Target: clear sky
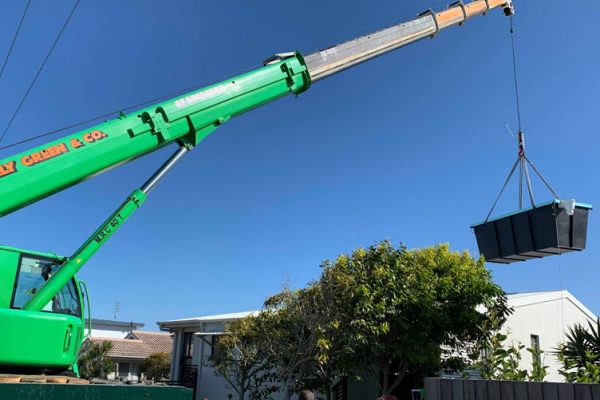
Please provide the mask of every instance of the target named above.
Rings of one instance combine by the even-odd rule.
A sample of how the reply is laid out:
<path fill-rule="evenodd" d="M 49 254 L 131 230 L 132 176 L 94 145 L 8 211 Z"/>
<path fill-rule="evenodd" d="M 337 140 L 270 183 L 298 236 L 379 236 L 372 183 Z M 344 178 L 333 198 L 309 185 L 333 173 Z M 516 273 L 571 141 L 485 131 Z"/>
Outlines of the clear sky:
<path fill-rule="evenodd" d="M 321 82 L 297 98 L 291 96 L 226 123 L 187 156 L 150 197 L 145 206 L 121 229 L 78 275 L 89 284 L 94 318 L 112 318 L 115 301 L 120 303 L 118 319 L 140 321 L 153 330 L 155 321 L 259 308 L 267 295 L 277 292 L 286 281 L 298 288 L 319 276 L 321 261 L 386 238 L 415 248 L 449 241 L 452 248 L 477 253 L 476 241 L 468 226 L 484 218 L 516 157 L 516 144 L 504 127 L 506 122 L 516 131 L 508 22 L 500 10 L 483 17 Z M 83 0 L 3 145 L 187 87 L 216 81 L 257 66 L 272 53 L 295 50 L 312 51 L 412 17 L 430 7 L 441 10 L 447 4 L 440 0 L 316 1 L 109 1 L 95 2 Z M 523 119 L 529 155 L 562 197 L 600 205 L 598 102 L 600 49 L 599 2 L 577 0 L 564 4 L 516 0 L 517 47 L 521 80 Z M 14 246 L 69 255 L 168 156 L 172 148 L 149 155 L 1 219 L 1 243 Z M 503 266 L 490 264 L 496 282 L 509 292 L 566 289 L 599 314 L 600 218 L 592 211 L 586 252 Z M 74 2 L 63 0 L 52 2 L 34 1 L 0 86 L 0 127 L 4 127 Z M 6 52 L 26 1 L 13 0 L 5 3 L 0 18 L 0 57 Z M 498 208 L 499 214 L 517 208 L 515 181 Z M 537 200 L 549 200 L 552 196 L 536 181 Z M 0 152 L 1 158 L 44 142 L 40 142 Z"/>

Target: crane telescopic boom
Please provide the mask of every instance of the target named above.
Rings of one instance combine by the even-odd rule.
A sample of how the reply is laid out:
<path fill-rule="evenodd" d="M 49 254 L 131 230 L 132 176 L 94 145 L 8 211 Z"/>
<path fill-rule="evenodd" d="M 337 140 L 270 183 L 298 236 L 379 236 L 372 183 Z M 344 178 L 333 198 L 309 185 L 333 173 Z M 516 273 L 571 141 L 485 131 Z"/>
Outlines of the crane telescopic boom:
<path fill-rule="evenodd" d="M 233 117 L 291 93 L 298 94 L 306 90 L 312 83 L 360 63 L 421 39 L 432 36 L 447 27 L 460 24 L 472 16 L 484 14 L 491 9 L 502 6 L 507 14 L 512 12 L 512 0 L 477 0 L 468 4 L 454 3 L 446 10 L 436 13 L 429 11 L 410 21 L 387 28 L 314 53 L 304 57 L 298 52 L 278 55 L 268 60 L 263 67 L 187 94 L 134 112 L 24 152 L 0 160 L 0 217 L 8 214 L 107 170 L 175 142 L 191 147 L 196 145 L 217 127 Z"/>
<path fill-rule="evenodd" d="M 512 0 L 476 0 L 466 5 L 461 1 L 451 4 L 447 10 L 435 13 L 430 10 L 419 15 L 416 19 L 387 28 L 305 56 L 297 52 L 278 54 L 265 61 L 263 66 L 252 71 L 140 110 L 130 115 L 122 115 L 118 118 L 0 161 L 0 217 L 53 194 L 109 169 L 175 142 L 180 148 L 143 187 L 133 191 L 128 198 L 58 270 L 22 308 L 28 311 L 40 311 L 122 224 L 145 200 L 148 192 L 176 161 L 218 127 L 233 117 L 289 94 L 298 94 L 308 89 L 311 84 L 336 73 L 424 38 L 433 36 L 443 29 L 461 24 L 470 17 L 484 14 L 493 8 L 502 7 L 506 15 L 513 15 Z"/>

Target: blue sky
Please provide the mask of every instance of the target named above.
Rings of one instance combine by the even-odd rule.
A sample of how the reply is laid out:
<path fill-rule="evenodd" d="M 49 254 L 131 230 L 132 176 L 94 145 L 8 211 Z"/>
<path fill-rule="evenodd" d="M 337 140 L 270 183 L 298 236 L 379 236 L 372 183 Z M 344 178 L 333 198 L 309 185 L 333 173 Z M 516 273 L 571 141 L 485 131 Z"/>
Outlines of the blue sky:
<path fill-rule="evenodd" d="M 90 285 L 94 318 L 112 318 L 115 301 L 120 303 L 119 319 L 141 321 L 154 330 L 154 321 L 259 308 L 265 297 L 279 290 L 286 281 L 297 288 L 318 277 L 320 261 L 384 239 L 416 248 L 448 241 L 453 249 L 478 252 L 469 225 L 484 218 L 516 156 L 516 145 L 504 125 L 516 130 L 508 21 L 499 10 L 488 15 L 328 79 L 296 98 L 289 97 L 228 122 L 190 153 L 151 196 L 145 206 L 121 229 L 78 275 Z M 412 17 L 427 8 L 443 9 L 445 1 L 345 1 L 343 8 L 339 2 L 225 1 L 127 1 L 82 2 L 3 145 L 187 87 L 213 82 L 257 66 L 272 53 L 299 49 L 306 53 Z M 541 3 L 518 1 L 516 23 L 524 127 L 529 155 L 562 197 L 600 205 L 598 112 L 600 27 L 594 17 L 600 12 L 600 4 L 575 0 L 569 9 L 586 12 L 564 12 L 564 7 L 541 7 Z M 3 218 L 1 228 L 3 244 L 69 255 L 174 149 L 163 149 Z M 568 289 L 593 310 L 600 314 L 598 220 L 592 211 L 586 252 L 503 266 L 490 264 L 495 279 L 507 292 Z M 0 86 L 0 127 L 5 125 L 71 8 L 71 0 L 52 2 L 34 1 Z M 0 18 L 0 55 L 5 55 L 25 1 L 8 1 Z M 497 208 L 499 213 L 517 208 L 515 181 Z M 538 201 L 552 198 L 538 182 L 534 182 Z M 1 151 L 2 158 L 34 145 Z"/>

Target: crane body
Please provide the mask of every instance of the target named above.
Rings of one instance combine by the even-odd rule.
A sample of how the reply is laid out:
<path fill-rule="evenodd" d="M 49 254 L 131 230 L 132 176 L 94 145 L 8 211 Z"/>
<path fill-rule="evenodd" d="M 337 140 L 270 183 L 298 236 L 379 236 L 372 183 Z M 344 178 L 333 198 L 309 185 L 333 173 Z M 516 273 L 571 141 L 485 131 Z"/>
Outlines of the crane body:
<path fill-rule="evenodd" d="M 290 94 L 297 95 L 307 90 L 315 82 L 363 62 L 424 38 L 431 37 L 446 27 L 462 24 L 469 17 L 484 14 L 492 8 L 502 7 L 507 15 L 513 13 L 511 0 L 477 0 L 467 4 L 456 2 L 440 13 L 428 11 L 411 21 L 393 26 L 308 55 L 297 52 L 278 54 L 265 61 L 262 67 L 209 86 L 142 109 L 40 146 L 0 160 L 0 217 L 8 214 L 112 168 L 174 143 L 178 149 L 146 183 L 135 189 L 120 207 L 69 257 L 5 247 L 0 248 L 0 367 L 74 368 L 76 372 L 77 355 L 85 333 L 85 310 L 89 315 L 89 300 L 86 308 L 83 284 L 76 279 L 76 274 L 102 246 L 145 201 L 148 194 L 181 157 L 196 146 L 208 135 L 231 118 Z"/>

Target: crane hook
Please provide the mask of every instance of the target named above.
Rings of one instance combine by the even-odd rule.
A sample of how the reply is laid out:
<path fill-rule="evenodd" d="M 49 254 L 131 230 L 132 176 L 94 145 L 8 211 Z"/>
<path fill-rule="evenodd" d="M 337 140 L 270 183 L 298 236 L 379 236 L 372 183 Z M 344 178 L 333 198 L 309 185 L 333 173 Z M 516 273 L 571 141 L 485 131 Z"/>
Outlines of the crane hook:
<path fill-rule="evenodd" d="M 515 10 L 514 5 L 512 0 L 507 0 L 507 1 L 503 7 L 503 11 L 506 16 L 512 16 L 515 14 Z"/>

